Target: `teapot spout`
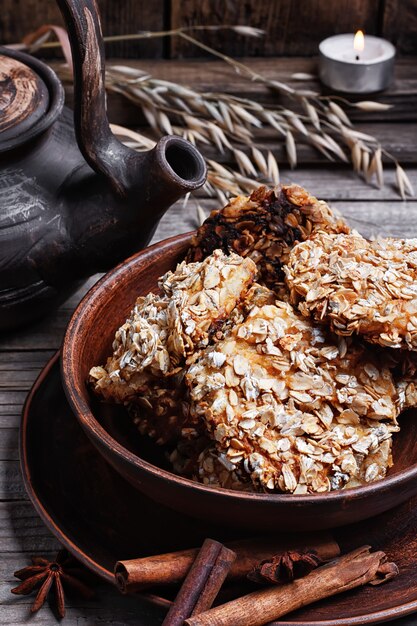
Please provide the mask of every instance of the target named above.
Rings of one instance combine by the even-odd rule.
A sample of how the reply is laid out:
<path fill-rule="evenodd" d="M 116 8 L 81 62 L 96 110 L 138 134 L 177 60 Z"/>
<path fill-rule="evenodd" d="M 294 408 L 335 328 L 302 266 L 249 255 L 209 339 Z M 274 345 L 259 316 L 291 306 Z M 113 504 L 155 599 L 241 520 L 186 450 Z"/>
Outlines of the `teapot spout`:
<path fill-rule="evenodd" d="M 158 215 L 158 220 L 168 207 L 175 202 L 183 195 L 199 188 L 205 183 L 207 171 L 205 161 L 199 152 L 188 141 L 176 136 L 166 136 L 161 138 L 154 148 L 148 152 L 137 155 L 136 173 L 134 175 L 135 183 L 132 179 L 132 184 L 130 194 L 140 195 L 145 203 L 142 213 L 143 218 L 147 213 L 151 218 Z"/>
<path fill-rule="evenodd" d="M 71 248 L 73 254 L 70 263 L 74 277 L 82 277 L 89 274 L 106 271 L 121 261 L 147 245 L 151 239 L 160 220 L 168 208 L 182 196 L 202 186 L 206 179 L 206 165 L 202 155 L 187 141 L 177 136 L 164 136 L 150 151 L 139 153 L 134 151 L 129 170 L 127 190 L 123 195 L 115 194 L 109 181 L 104 181 L 86 169 L 75 172 L 68 184 L 68 188 L 64 187 L 61 191 L 65 198 L 66 220 L 69 235 L 73 244 Z"/>
<path fill-rule="evenodd" d="M 145 181 L 140 169 L 142 163 L 147 174 L 152 176 L 153 168 L 146 163 L 155 163 L 154 182 L 149 181 L 148 191 L 167 198 L 170 194 L 176 199 L 181 195 L 204 184 L 205 178 L 205 166 L 198 152 L 191 144 L 179 138 L 164 137 L 151 152 L 148 157 L 140 155 L 120 142 L 112 133 L 108 122 L 106 110 L 104 47 L 98 10 L 95 0 L 57 0 L 67 26 L 74 63 L 74 123 L 78 145 L 87 163 L 98 173 L 104 175 L 116 193 L 123 198 L 135 192 L 137 187 L 143 187 Z M 152 189 L 152 184 L 161 185 L 159 190 Z"/>
<path fill-rule="evenodd" d="M 187 140 L 174 136 L 164 136 L 151 151 L 135 154 L 135 162 L 130 172 L 129 191 L 123 199 L 117 197 L 107 202 L 107 209 L 104 213 L 100 205 L 89 214 L 92 221 L 87 222 L 84 212 L 83 231 L 75 238 L 79 241 L 91 237 L 79 250 L 89 251 L 86 265 L 91 273 L 92 262 L 99 261 L 99 265 L 95 266 L 95 271 L 106 271 L 120 261 L 148 245 L 160 220 L 168 208 L 182 196 L 200 187 L 206 181 L 206 164 L 199 152 Z"/>

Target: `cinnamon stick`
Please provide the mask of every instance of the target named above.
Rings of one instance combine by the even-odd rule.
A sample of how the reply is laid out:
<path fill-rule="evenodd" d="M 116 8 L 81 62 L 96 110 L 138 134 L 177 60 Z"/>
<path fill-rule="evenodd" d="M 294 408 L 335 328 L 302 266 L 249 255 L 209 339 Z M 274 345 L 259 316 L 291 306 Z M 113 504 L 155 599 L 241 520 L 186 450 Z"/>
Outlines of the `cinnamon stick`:
<path fill-rule="evenodd" d="M 230 570 L 227 580 L 237 580 L 245 577 L 259 562 L 272 556 L 282 554 L 286 551 L 309 548 L 314 549 L 322 560 L 330 560 L 340 554 L 340 549 L 337 543 L 329 533 L 322 532 L 299 535 L 281 534 L 277 537 L 255 538 L 241 540 L 227 543 L 228 547 L 237 553 L 237 557 Z M 180 583 L 185 577 L 198 553 L 198 549 L 185 550 L 153 556 L 117 562 L 115 568 L 115 578 L 117 586 L 122 593 L 134 593 L 147 587 L 156 585 Z"/>
<path fill-rule="evenodd" d="M 185 619 L 202 612 L 210 608 L 222 585 L 232 564 L 236 557 L 235 553 L 218 542 L 211 539 L 206 539 L 193 564 L 179 592 L 164 621 L 162 626 L 182 626 Z"/>
<path fill-rule="evenodd" d="M 192 616 L 183 623 L 188 626 L 236 626 L 236 624 L 245 624 L 245 626 L 260 626 L 277 619 L 301 607 L 325 598 L 374 581 L 382 582 L 391 578 L 398 573 L 398 569 L 394 563 L 387 563 L 387 556 L 382 552 L 370 553 L 370 546 L 364 546 L 314 570 L 304 578 L 297 579 L 291 583 L 254 592 L 243 597 L 214 608 L 199 615 Z"/>

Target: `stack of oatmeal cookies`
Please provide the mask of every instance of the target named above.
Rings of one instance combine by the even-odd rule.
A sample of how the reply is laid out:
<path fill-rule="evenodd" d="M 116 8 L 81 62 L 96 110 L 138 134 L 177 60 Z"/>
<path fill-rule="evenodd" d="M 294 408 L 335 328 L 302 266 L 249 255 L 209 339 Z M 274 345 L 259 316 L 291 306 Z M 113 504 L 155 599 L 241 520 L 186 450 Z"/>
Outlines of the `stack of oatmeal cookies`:
<path fill-rule="evenodd" d="M 138 298 L 129 318 L 116 333 L 111 356 L 105 365 L 91 368 L 90 383 L 102 401 L 126 404 L 141 434 L 154 438 L 157 444 L 164 445 L 175 471 L 205 484 L 249 491 L 270 491 L 305 494 L 358 486 L 383 477 L 392 463 L 392 434 L 399 430 L 397 419 L 403 409 L 417 404 L 417 394 L 414 383 L 417 343 L 417 240 L 380 239 L 370 243 L 333 215 L 328 206 L 294 184 L 269 190 L 262 186 L 249 197 L 237 197 L 221 210 L 213 211 L 194 236 L 186 260 L 159 280 L 159 293 Z"/>

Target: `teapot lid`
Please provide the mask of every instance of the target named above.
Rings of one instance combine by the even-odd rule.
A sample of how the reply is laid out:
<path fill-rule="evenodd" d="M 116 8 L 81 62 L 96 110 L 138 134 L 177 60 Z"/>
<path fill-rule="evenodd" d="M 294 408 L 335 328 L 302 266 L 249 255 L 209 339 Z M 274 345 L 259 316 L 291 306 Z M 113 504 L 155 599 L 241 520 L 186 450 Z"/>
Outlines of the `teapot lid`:
<path fill-rule="evenodd" d="M 41 133 L 54 121 L 62 108 L 64 97 L 62 86 L 53 71 L 38 60 L 25 54 L 6 48 L 0 48 L 0 152 L 19 146 Z"/>
<path fill-rule="evenodd" d="M 16 59 L 0 55 L 0 125 L 1 141 L 8 140 L 15 138 L 31 128 L 45 115 L 49 105 L 49 92 L 46 85 L 39 75 L 34 72 L 31 68 Z"/>

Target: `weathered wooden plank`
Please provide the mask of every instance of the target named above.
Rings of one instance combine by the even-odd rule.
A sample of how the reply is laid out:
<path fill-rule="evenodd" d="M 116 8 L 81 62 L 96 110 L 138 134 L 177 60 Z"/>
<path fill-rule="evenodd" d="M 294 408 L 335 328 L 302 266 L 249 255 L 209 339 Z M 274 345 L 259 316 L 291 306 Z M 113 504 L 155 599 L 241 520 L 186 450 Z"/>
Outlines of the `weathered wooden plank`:
<path fill-rule="evenodd" d="M 40 322 L 36 322 L 29 327 L 22 330 L 8 333 L 2 338 L 1 345 L 1 349 L 14 350 L 36 349 L 38 346 L 42 346 L 49 350 L 55 350 L 59 348 L 67 324 L 71 315 L 72 311 L 67 309 L 65 305 L 59 310 L 59 314 L 54 313 L 49 316 Z"/>
<path fill-rule="evenodd" d="M 6 351 L 0 353 L 0 461 L 18 459 L 18 432 L 23 404 L 29 390 L 43 367 L 52 355 L 54 351 L 42 351 L 14 352 Z"/>
<path fill-rule="evenodd" d="M 417 163 L 417 78 L 416 63 L 400 62 L 397 68 L 399 76 L 394 86 L 376 99 L 392 104 L 395 108 L 379 113 L 366 113 L 350 109 L 351 118 L 357 119 L 356 129 L 376 137 L 388 152 L 403 163 L 408 164 Z M 199 87 L 209 91 L 214 89 L 240 95 L 244 93 L 258 100 L 285 104 L 285 100 L 277 96 L 261 85 L 239 77 L 231 68 L 218 62 L 206 62 L 202 68 L 202 62 L 188 62 L 139 63 L 140 67 L 164 79 L 173 80 Z M 147 128 L 145 120 L 139 108 L 117 94 L 109 94 L 109 120 L 122 125 L 137 126 L 142 131 Z M 294 70 L 311 70 L 311 65 L 306 67 L 306 61 L 297 60 L 296 64 L 290 64 L 291 59 L 266 59 L 263 65 L 259 59 L 253 59 L 249 61 L 251 67 L 269 77 L 286 81 Z M 265 128 L 254 132 L 257 146 L 265 150 L 272 150 L 280 164 L 288 163 L 285 147 L 281 139 L 273 129 Z M 306 164 L 325 163 L 329 168 L 339 165 L 329 161 L 302 137 L 297 137 L 297 150 L 299 162 Z M 226 150 L 220 157 L 212 147 L 199 146 L 205 156 L 227 162 L 231 160 L 230 152 Z M 321 89 L 316 82 L 301 86 Z M 71 105 L 71 88 L 68 87 L 68 100 Z M 138 63 L 129 63 L 137 67 Z M 400 119 L 402 124 L 395 123 Z"/>
<path fill-rule="evenodd" d="M 45 360 L 48 356 L 52 356 L 51 352 L 40 349 L 39 350 L 24 354 L 17 354 L 13 352 L 0 352 L 0 385 L 4 372 L 13 372 L 17 374 L 23 370 L 31 371 L 44 364 Z"/>
<path fill-rule="evenodd" d="M 0 436 L 2 436 L 1 433 L 4 428 L 13 428 L 18 429 L 20 424 L 21 408 L 20 404 L 15 413 L 5 416 L 0 414 Z M 0 396 L 0 403 L 1 401 L 1 394 Z M 26 392 L 22 392 L 25 394 L 26 396 Z"/>
<path fill-rule="evenodd" d="M 416 23 L 413 0 L 402 1 L 390 0 L 384 3 L 380 0 L 329 2 L 324 3 L 319 0 L 304 0 L 300 19 L 300 8 L 295 0 L 279 0 L 275 2 L 249 0 L 244 3 L 225 3 L 220 0 L 206 0 L 199 2 L 192 0 L 175 0 L 171 3 L 160 0 L 150 2 L 99 0 L 104 35 L 130 34 L 143 30 L 160 30 L 170 23 L 174 26 L 234 24 L 250 25 L 265 29 L 266 37 L 254 39 L 228 32 L 208 33 L 198 33 L 199 38 L 229 54 L 266 56 L 275 55 L 309 55 L 316 54 L 319 42 L 325 37 L 338 32 L 352 32 L 361 26 L 369 34 L 377 32 L 381 23 L 383 34 L 396 44 L 400 53 L 415 54 L 417 50 L 415 41 Z M 21 40 L 23 36 L 45 23 L 62 24 L 61 16 L 54 0 L 47 0 L 40 5 L 34 0 L 4 0 L 0 25 L 0 37 L 2 42 L 13 43 Z M 167 47 L 160 38 L 138 42 L 122 42 L 107 44 L 107 56 L 148 57 L 161 57 L 164 51 L 170 49 L 173 56 L 201 57 L 202 51 L 175 37 Z"/>
<path fill-rule="evenodd" d="M 387 151 L 403 164 L 417 164 L 417 123 L 410 123 L 402 125 L 386 122 L 382 124 L 369 122 L 355 124 L 355 130 L 374 136 Z M 284 141 L 279 135 L 269 128 L 260 130 L 254 133 L 256 145 L 262 152 L 272 151 L 279 164 L 288 166 L 288 159 Z M 330 161 L 300 135 L 296 135 L 296 149 L 298 161 L 304 165 L 310 165 L 322 164 L 329 168 L 340 166 L 341 160 Z M 232 162 L 231 152 L 226 148 L 221 156 L 216 149 L 210 146 L 198 145 L 199 149 L 206 158 L 213 159 L 225 163 Z M 250 146 L 241 148 L 245 153 L 250 153 Z"/>
<path fill-rule="evenodd" d="M 2 555 L 21 552 L 37 553 L 55 551 L 58 545 L 58 542 L 47 528 L 29 501 L 18 501 L 14 502 L 0 503 L 0 550 Z M 27 557 L 21 556 L 21 565 L 23 565 Z M 0 565 L 0 574 L 7 574 L 7 571 L 2 573 Z"/>
<path fill-rule="evenodd" d="M 108 592 L 103 592 L 101 601 L 97 600 L 95 604 L 83 605 L 84 604 L 71 605 L 70 609 L 66 611 L 65 620 L 65 626 L 96 626 L 100 625 L 125 626 L 159 626 L 163 620 L 162 610 L 147 604 L 143 609 L 138 600 L 125 599 L 113 591 L 109 597 Z M 21 626 L 29 621 L 37 626 L 49 626 L 58 622 L 47 605 L 34 619 L 30 612 L 31 603 L 26 597 L 14 598 L 8 603 L 3 605 L 0 616 L 0 623 L 9 626 Z"/>
<path fill-rule="evenodd" d="M 382 30 L 382 34 L 396 45 L 399 51 L 406 54 L 417 54 L 417 13 L 415 0 L 385 0 L 384 6 Z"/>
<path fill-rule="evenodd" d="M 2 10 L 0 20 L 0 39 L 3 44 L 7 44 L 20 42 L 24 36 L 34 31 L 42 25 L 48 23 L 61 25 L 62 23 L 60 12 L 56 3 L 52 0 L 46 1 L 40 6 L 37 0 L 4 0 L 2 4 Z"/>
<path fill-rule="evenodd" d="M 19 463 L 17 460 L 8 460 L 2 462 L 0 468 L 0 501 L 7 500 L 26 500 L 27 498 L 26 492 L 22 481 Z"/>
<path fill-rule="evenodd" d="M 108 57 L 107 66 L 124 64 L 130 67 L 142 69 L 146 73 L 159 78 L 169 80 L 177 80 L 183 83 L 205 89 L 213 86 L 217 89 L 233 90 L 237 91 L 246 85 L 245 95 L 265 92 L 263 85 L 249 80 L 223 61 L 215 58 L 202 59 L 166 59 L 162 60 L 144 59 L 121 59 Z M 270 79 L 279 79 L 301 88 L 305 86 L 312 87 L 318 80 L 299 81 L 293 78 L 293 73 L 304 72 L 317 76 L 317 57 L 287 57 L 261 58 L 245 56 L 238 59 L 255 71 Z M 405 93 L 412 92 L 417 80 L 417 75 L 415 65 L 415 57 L 404 57 L 396 59 L 395 70 L 396 81 L 387 91 L 380 94 L 374 94 L 373 97 L 388 97 L 391 92 Z M 51 60 L 51 65 L 56 68 L 60 63 Z M 363 95 L 357 97 L 363 100 Z"/>
<path fill-rule="evenodd" d="M 390 91 L 379 96 L 371 98 L 375 101 L 390 105 L 391 109 L 374 112 L 368 112 L 350 107 L 346 108 L 350 118 L 355 124 L 385 122 L 399 122 L 404 123 L 417 121 L 417 97 L 414 92 L 407 94 L 397 94 Z M 131 127 L 147 127 L 147 122 L 139 107 L 120 94 L 114 93 L 108 93 L 108 114 L 111 122 L 119 125 Z M 246 92 L 246 85 L 242 85 L 242 89 L 246 96 L 269 107 L 276 108 L 281 105 L 303 114 L 300 108 L 287 98 L 278 96 L 264 89 L 259 93 Z M 324 88 L 319 88 L 316 82 L 310 86 L 303 83 L 303 89 L 312 89 L 322 95 L 333 95 Z M 69 107 L 73 107 L 73 91 L 72 87 L 65 85 L 66 101 Z M 220 92 L 237 96 L 239 89 L 224 89 Z M 190 84 L 185 82 L 177 83 L 181 85 Z M 354 98 L 349 98 L 349 102 L 354 102 Z M 286 82 L 291 85 L 291 81 Z M 209 91 L 210 87 L 205 90 Z"/>
<path fill-rule="evenodd" d="M 304 0 L 302 6 L 295 0 L 277 0 L 273 3 L 266 0 L 248 0 L 244 2 L 224 2 L 220 0 L 172 0 L 171 18 L 173 27 L 207 24 L 213 25 L 232 24 L 248 25 L 266 30 L 266 37 L 261 39 L 244 38 L 228 32 L 198 32 L 199 39 L 225 53 L 237 56 L 250 55 L 311 55 L 317 53 L 318 45 L 322 39 L 336 33 L 353 32 L 360 26 L 368 33 L 377 33 L 380 2 L 373 0 L 342 0 L 324 3 L 319 0 Z M 202 52 L 183 40 L 177 38 L 172 41 L 170 54 L 174 57 L 182 56 L 189 57 L 202 56 Z"/>
<path fill-rule="evenodd" d="M 0 431 L 0 462 L 7 461 L 18 461 L 19 459 L 18 445 L 19 437 L 19 433 L 18 428 L 14 427 L 7 427 L 3 426 Z"/>
<path fill-rule="evenodd" d="M 373 238 L 379 235 L 383 236 L 404 237 L 408 237 L 412 238 L 417 236 L 417 201 L 411 201 L 406 203 L 398 202 L 384 203 L 383 211 L 378 203 L 369 202 L 365 207 L 360 203 L 333 202 L 333 206 L 339 210 L 347 219 L 349 223 L 367 238 Z"/>
<path fill-rule="evenodd" d="M 355 130 L 374 136 L 388 152 L 401 162 L 407 164 L 417 164 L 417 60 L 414 67 L 415 80 L 409 93 L 396 96 L 391 90 L 374 99 L 393 105 L 391 110 L 375 113 L 368 113 L 352 109 L 348 110 L 350 116 L 355 122 Z M 108 114 L 111 122 L 123 126 L 135 127 L 140 132 L 152 137 L 152 133 L 140 109 L 119 94 L 110 93 L 108 97 Z M 258 92 L 251 94 L 249 89 L 256 83 L 242 81 L 232 74 L 224 86 L 224 92 L 241 95 L 243 93 L 260 101 L 265 101 L 269 104 L 295 106 L 287 100 L 270 94 L 264 87 L 257 87 Z M 282 137 L 273 128 L 267 127 L 253 130 L 257 147 L 263 150 L 272 150 L 279 162 L 288 165 L 287 155 Z M 296 139 L 298 161 L 305 165 L 325 164 L 329 167 L 340 166 L 340 160 L 330 161 L 301 135 L 295 133 Z M 207 158 L 215 158 L 221 162 L 231 161 L 230 151 L 226 150 L 221 154 L 214 148 L 199 143 L 198 147 Z M 182 66 L 171 65 L 171 72 L 163 72 L 157 75 L 166 80 L 173 80 L 173 76 L 181 75 Z M 67 102 L 70 107 L 73 103 L 72 87 L 67 85 L 66 90 Z M 197 77 L 206 76 L 206 69 L 202 70 L 201 63 L 198 63 L 198 69 L 194 69 Z M 203 85 L 205 89 L 212 91 L 216 74 L 212 78 L 213 82 Z M 191 81 L 177 79 L 182 83 L 194 85 Z M 216 88 L 222 90 L 221 86 L 217 83 Z M 315 84 L 311 87 L 317 89 L 319 85 Z M 274 77 L 282 79 L 278 74 Z M 166 67 L 166 62 L 160 67 Z M 249 148 L 242 148 L 248 152 Z M 218 68 L 219 64 L 213 64 Z M 402 124 L 397 123 L 401 120 Z"/>
<path fill-rule="evenodd" d="M 378 200 L 383 201 L 399 200 L 398 192 L 394 186 L 394 171 L 386 169 L 386 184 L 379 190 L 374 184 L 370 185 L 349 168 L 337 168 L 333 169 L 321 166 L 313 169 L 300 166 L 293 170 L 281 168 L 281 179 L 283 183 L 293 182 L 299 184 L 309 190 L 312 194 L 321 199 L 326 199 L 329 203 L 336 200 L 363 201 L 370 200 L 374 201 Z M 408 175 L 413 186 L 417 191 L 417 168 L 411 166 L 406 168 Z"/>
<path fill-rule="evenodd" d="M 0 391 L 0 426 L 7 426 L 11 423 L 9 418 L 15 417 L 20 414 L 23 403 L 27 394 L 26 390 L 7 390 L 4 389 Z"/>
<path fill-rule="evenodd" d="M 104 36 L 132 34 L 141 31 L 159 31 L 164 29 L 166 0 L 152 0 L 152 2 L 139 2 L 135 0 L 125 0 L 117 2 L 113 0 L 99 0 L 99 6 L 101 15 L 103 32 Z M 105 49 L 106 57 L 110 58 L 119 55 L 123 57 L 131 57 L 136 59 L 145 58 L 159 58 L 163 56 L 164 50 L 164 41 L 160 39 L 147 39 L 147 40 L 107 43 Z"/>
<path fill-rule="evenodd" d="M 162 30 L 164 23 L 164 0 L 152 0 L 152 2 L 136 2 L 136 0 L 123 0 L 123 2 L 115 2 L 111 0 L 98 0 L 99 7 L 104 35 L 118 35 L 135 33 L 141 30 Z M 63 21 L 55 0 L 46 0 L 40 3 L 36 0 L 3 0 L 0 18 L 0 40 L 2 44 L 18 43 L 25 36 L 45 24 L 55 24 L 62 25 Z M 137 42 L 119 42 L 106 45 L 106 56 L 130 56 L 134 58 L 148 57 L 155 58 L 162 56 L 163 48 L 163 43 L 160 38 Z"/>
<path fill-rule="evenodd" d="M 153 61 L 149 59 L 131 60 L 116 59 L 109 63 L 137 68 L 159 79 L 173 81 L 205 91 L 215 91 L 248 97 L 267 104 L 288 104 L 288 100 L 271 91 L 261 83 L 252 81 L 238 74 L 228 65 L 216 60 L 192 60 Z M 399 121 L 404 122 L 417 119 L 417 78 L 416 59 L 398 59 L 395 68 L 395 80 L 388 90 L 379 94 L 373 94 L 371 99 L 394 105 L 391 110 L 371 113 L 353 109 L 348 110 L 350 117 L 356 121 Z M 242 60 L 252 69 L 268 78 L 282 81 L 295 88 L 316 90 L 323 93 L 329 92 L 319 83 L 318 79 L 300 82 L 293 79 L 292 74 L 302 72 L 317 75 L 317 60 L 305 58 L 283 58 L 247 58 Z M 118 94 L 110 93 L 108 99 L 109 118 L 115 123 L 136 126 L 143 124 L 144 120 L 137 107 Z M 67 103 L 72 106 L 73 94 L 72 85 L 66 85 Z M 351 101 L 364 100 L 363 96 L 350 96 L 346 98 Z M 58 68 L 59 64 L 53 62 L 52 67 Z"/>
<path fill-rule="evenodd" d="M 50 351 L 42 352 L 19 353 L 11 352 L 0 352 L 0 406 L 2 403 L 2 390 L 29 390 L 37 376 L 39 372 L 53 353 Z"/>

